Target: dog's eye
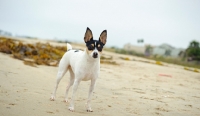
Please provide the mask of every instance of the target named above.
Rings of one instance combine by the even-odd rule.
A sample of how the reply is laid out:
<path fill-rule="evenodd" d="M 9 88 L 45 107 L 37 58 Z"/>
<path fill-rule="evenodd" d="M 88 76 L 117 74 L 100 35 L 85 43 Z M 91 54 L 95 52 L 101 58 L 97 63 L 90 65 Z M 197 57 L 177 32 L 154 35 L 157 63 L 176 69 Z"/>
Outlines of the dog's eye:
<path fill-rule="evenodd" d="M 99 46 L 98 45 L 97 50 L 101 52 L 103 48 L 104 47 Z"/>
<path fill-rule="evenodd" d="M 88 50 L 94 50 L 94 46 L 90 45 L 88 46 Z"/>

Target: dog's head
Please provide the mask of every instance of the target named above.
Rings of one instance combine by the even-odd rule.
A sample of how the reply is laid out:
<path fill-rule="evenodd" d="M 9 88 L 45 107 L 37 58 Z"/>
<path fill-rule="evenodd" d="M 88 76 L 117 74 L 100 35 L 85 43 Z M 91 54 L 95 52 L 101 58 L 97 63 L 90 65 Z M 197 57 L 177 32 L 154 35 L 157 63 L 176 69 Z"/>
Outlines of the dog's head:
<path fill-rule="evenodd" d="M 106 43 L 107 39 L 107 30 L 104 30 L 100 35 L 99 40 L 93 40 L 93 35 L 91 30 L 87 27 L 84 38 L 84 40 L 86 44 L 87 49 L 86 50 L 88 54 L 89 55 L 94 58 L 99 58 L 101 53 L 102 53 L 103 47 Z"/>

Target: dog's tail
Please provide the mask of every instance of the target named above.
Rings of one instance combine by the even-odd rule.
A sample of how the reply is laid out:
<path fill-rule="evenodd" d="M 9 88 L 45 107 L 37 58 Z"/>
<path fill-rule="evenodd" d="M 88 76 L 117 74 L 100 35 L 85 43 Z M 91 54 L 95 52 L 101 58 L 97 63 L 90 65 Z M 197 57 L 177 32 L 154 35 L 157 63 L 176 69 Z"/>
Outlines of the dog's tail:
<path fill-rule="evenodd" d="M 72 46 L 68 43 L 67 44 L 67 51 L 72 50 Z"/>

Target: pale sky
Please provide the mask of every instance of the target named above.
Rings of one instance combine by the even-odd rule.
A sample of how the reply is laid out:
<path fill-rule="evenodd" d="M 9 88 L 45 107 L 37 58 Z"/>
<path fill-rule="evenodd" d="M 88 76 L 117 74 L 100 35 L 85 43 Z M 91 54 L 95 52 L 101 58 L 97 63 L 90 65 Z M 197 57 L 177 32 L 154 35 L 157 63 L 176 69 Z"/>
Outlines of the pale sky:
<path fill-rule="evenodd" d="M 159 45 L 163 43 L 167 43 L 179 48 L 186 48 L 189 44 L 190 41 L 195 40 L 200 41 L 200 0 L 0 0 L 0 30 L 8 31 L 15 35 L 24 35 L 48 39 L 52 39 L 56 38 L 61 39 L 66 39 L 70 41 L 83 42 L 83 38 L 86 28 L 89 27 L 93 33 L 94 39 L 98 39 L 101 32 L 105 29 L 107 29 L 108 35 L 107 46 L 115 46 L 122 47 L 124 44 L 129 43 L 137 45 L 137 39 L 143 38 L 145 43 L 146 44 Z"/>

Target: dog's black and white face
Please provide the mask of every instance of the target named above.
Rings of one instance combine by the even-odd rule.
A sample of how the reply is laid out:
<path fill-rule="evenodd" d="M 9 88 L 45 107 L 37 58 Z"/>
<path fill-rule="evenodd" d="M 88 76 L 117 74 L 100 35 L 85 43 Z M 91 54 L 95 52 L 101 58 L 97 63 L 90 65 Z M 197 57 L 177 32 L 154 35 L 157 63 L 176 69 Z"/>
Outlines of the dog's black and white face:
<path fill-rule="evenodd" d="M 103 49 L 103 47 L 106 43 L 107 39 L 107 32 L 105 29 L 100 35 L 99 40 L 93 40 L 93 36 L 92 31 L 88 28 L 87 28 L 85 33 L 84 40 L 86 44 L 87 49 L 87 53 L 92 57 L 95 58 L 99 58 L 101 53 Z"/>

